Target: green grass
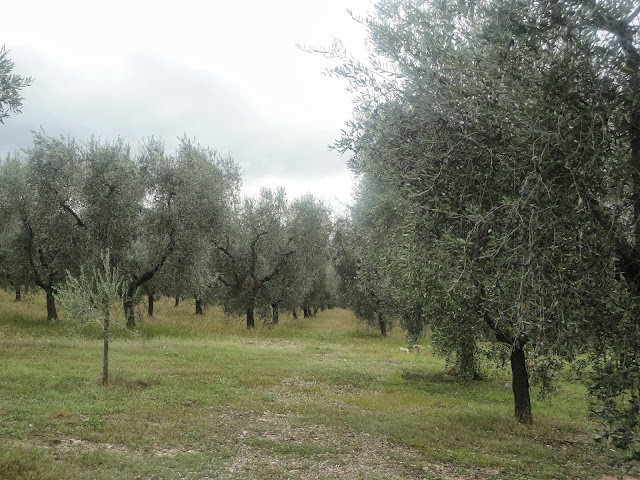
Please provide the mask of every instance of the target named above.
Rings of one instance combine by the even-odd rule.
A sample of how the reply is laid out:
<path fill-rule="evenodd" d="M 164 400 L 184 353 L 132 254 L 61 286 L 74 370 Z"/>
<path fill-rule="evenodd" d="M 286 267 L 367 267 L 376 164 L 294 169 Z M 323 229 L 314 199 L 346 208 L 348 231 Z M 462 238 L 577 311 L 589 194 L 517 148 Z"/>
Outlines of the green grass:
<path fill-rule="evenodd" d="M 110 386 L 101 387 L 102 349 L 99 326 L 87 326 L 71 337 L 65 324 L 50 324 L 45 320 L 44 299 L 35 295 L 19 303 L 0 290 L 0 479 L 220 478 L 395 479 L 613 479 L 617 472 L 597 453 L 591 440 L 595 426 L 588 419 L 582 386 L 566 382 L 551 405 L 534 401 L 534 425 L 526 427 L 515 423 L 508 372 L 493 371 L 485 381 L 464 382 L 443 373 L 444 361 L 433 356 L 428 344 L 419 355 L 402 351 L 405 341 L 402 332 L 396 329 L 386 339 L 356 321 L 349 312 L 334 309 L 307 320 L 283 317 L 279 326 L 246 331 L 243 319 L 227 318 L 215 307 L 202 316 L 192 315 L 192 304 L 174 308 L 171 301 L 158 301 L 155 318 L 146 318 L 138 334 L 116 327 L 110 350 Z"/>

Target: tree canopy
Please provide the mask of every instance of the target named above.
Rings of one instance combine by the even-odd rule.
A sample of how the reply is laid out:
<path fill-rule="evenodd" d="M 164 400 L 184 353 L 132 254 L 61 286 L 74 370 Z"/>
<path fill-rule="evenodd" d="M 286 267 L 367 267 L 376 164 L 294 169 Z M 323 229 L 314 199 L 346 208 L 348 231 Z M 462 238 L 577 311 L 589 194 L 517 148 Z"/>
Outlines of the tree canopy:
<path fill-rule="evenodd" d="M 508 348 L 495 352 L 511 357 L 516 415 L 520 421 L 531 422 L 525 353 L 545 386 L 561 363 L 587 351 L 597 362 L 591 384 L 595 412 L 613 407 L 618 421 L 609 418 L 608 434 L 628 446 L 635 442 L 638 425 L 638 339 L 637 307 L 640 200 L 640 106 L 637 8 L 631 1 L 509 1 L 459 2 L 384 0 L 377 3 L 374 15 L 367 20 L 372 58 L 370 65 L 352 60 L 337 44 L 329 54 L 342 61 L 331 73 L 346 80 L 357 95 L 353 118 L 335 147 L 350 154 L 349 166 L 358 176 L 362 192 L 355 206 L 372 239 L 369 258 L 376 270 L 388 278 L 395 299 L 406 309 L 404 324 L 418 332 L 427 318 L 442 349 L 461 359 L 479 344 L 491 340 Z"/>
<path fill-rule="evenodd" d="M 31 85 L 33 81 L 31 77 L 24 77 L 13 72 L 15 64 L 8 56 L 9 52 L 4 45 L 0 49 L 0 124 L 13 113 L 21 113 L 21 110 L 23 98 L 20 93 L 22 89 Z"/>

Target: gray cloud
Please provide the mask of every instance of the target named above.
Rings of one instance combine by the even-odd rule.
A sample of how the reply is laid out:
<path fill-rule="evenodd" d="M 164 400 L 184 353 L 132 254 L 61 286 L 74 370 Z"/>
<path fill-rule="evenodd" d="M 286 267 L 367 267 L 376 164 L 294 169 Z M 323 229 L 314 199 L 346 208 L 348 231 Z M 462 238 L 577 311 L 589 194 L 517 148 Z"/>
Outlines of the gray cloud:
<path fill-rule="evenodd" d="M 25 97 L 23 113 L 10 118 L 0 129 L 0 152 L 13 151 L 30 146 L 32 130 L 44 129 L 49 136 L 68 135 L 82 140 L 94 135 L 107 139 L 121 137 L 135 146 L 140 139 L 153 135 L 162 138 L 171 149 L 183 134 L 194 137 L 201 143 L 233 156 L 242 166 L 247 177 L 259 177 L 266 175 L 289 177 L 293 179 L 337 173 L 344 170 L 344 161 L 326 147 L 339 135 L 340 122 L 315 124 L 308 119 L 323 115 L 308 110 L 316 105 L 301 97 L 298 102 L 300 111 L 291 118 L 274 118 L 254 104 L 247 94 L 227 80 L 210 72 L 168 62 L 149 55 L 133 55 L 126 58 L 121 69 L 100 76 L 79 74 L 54 63 L 31 50 L 20 54 L 20 73 L 33 75 L 36 83 L 23 92 Z M 276 91 L 272 101 L 279 102 Z"/>

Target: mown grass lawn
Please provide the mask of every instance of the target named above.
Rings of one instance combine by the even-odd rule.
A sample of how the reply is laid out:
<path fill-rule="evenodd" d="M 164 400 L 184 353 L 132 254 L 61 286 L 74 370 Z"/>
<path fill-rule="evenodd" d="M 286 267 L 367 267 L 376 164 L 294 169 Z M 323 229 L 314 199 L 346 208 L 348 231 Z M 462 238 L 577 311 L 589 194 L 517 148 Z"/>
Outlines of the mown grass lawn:
<path fill-rule="evenodd" d="M 401 331 L 395 329 L 387 339 L 357 323 L 349 312 L 338 310 L 322 312 L 314 319 L 282 318 L 280 326 L 246 331 L 242 319 L 227 319 L 214 307 L 203 316 L 192 315 L 192 304 L 175 309 L 170 301 L 157 302 L 155 318 L 146 318 L 139 334 L 116 328 L 110 351 L 111 385 L 101 386 L 102 350 L 99 327 L 88 327 L 70 337 L 66 326 L 45 321 L 44 299 L 37 295 L 16 303 L 8 293 L 0 292 L 0 478 L 5 479 L 531 479 L 614 479 L 617 472 L 591 442 L 595 426 L 588 420 L 583 388 L 577 383 L 565 382 L 551 405 L 534 401 L 534 424 L 527 428 L 514 421 L 508 372 L 494 371 L 485 381 L 463 382 L 444 373 L 444 364 L 426 347 L 418 354 L 401 351 L 406 342 Z"/>

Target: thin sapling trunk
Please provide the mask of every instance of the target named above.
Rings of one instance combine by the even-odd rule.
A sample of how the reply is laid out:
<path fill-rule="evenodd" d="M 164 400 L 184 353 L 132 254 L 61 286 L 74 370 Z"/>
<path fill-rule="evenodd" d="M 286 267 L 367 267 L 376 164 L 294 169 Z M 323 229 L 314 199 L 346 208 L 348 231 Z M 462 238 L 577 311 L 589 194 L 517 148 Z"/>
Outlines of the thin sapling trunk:
<path fill-rule="evenodd" d="M 109 339 L 110 331 L 109 333 L 110 324 L 109 309 L 109 305 L 105 306 L 103 321 L 103 340 L 104 344 L 103 353 L 103 371 L 102 384 L 107 387 L 108 383 L 109 373 L 108 374 L 109 366 Z"/>

